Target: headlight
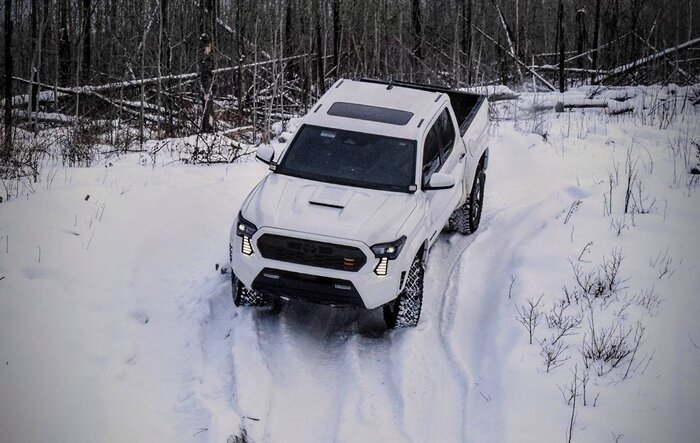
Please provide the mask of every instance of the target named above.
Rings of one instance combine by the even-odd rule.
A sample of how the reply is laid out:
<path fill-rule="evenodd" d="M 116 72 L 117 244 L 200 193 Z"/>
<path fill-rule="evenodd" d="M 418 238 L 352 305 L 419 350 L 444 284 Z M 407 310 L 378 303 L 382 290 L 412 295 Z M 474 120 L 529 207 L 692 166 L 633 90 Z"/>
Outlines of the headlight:
<path fill-rule="evenodd" d="M 257 230 L 256 225 L 251 222 L 247 221 L 242 215 L 240 211 L 238 215 L 237 227 L 236 231 L 238 236 L 245 236 L 252 237 Z"/>
<path fill-rule="evenodd" d="M 397 258 L 406 240 L 406 236 L 403 236 L 398 239 L 392 242 L 376 244 L 370 247 L 377 258 L 381 258 L 385 257 L 389 259 L 389 260 L 393 260 Z"/>
<path fill-rule="evenodd" d="M 246 255 L 252 255 L 254 251 L 252 247 L 251 239 L 257 230 L 256 225 L 249 221 L 244 218 L 239 211 L 237 223 L 236 230 L 237 235 L 241 237 L 242 241 L 241 252 Z"/>
<path fill-rule="evenodd" d="M 403 236 L 392 242 L 376 244 L 371 247 L 375 257 L 381 259 L 374 270 L 375 274 L 382 276 L 387 275 L 388 269 L 388 261 L 396 259 L 399 255 L 406 240 L 406 236 Z"/>

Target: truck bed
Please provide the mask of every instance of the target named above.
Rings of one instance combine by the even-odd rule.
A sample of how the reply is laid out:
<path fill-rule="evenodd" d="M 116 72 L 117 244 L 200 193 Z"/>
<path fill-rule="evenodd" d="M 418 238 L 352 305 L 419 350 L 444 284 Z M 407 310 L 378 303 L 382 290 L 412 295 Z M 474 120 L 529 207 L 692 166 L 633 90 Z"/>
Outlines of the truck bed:
<path fill-rule="evenodd" d="M 478 94 L 454 90 L 445 87 L 398 81 L 388 81 L 364 78 L 359 81 L 370 83 L 384 84 L 427 91 L 434 92 L 444 93 L 448 95 L 457 120 L 459 124 L 460 134 L 463 137 L 472 121 L 485 101 L 485 96 Z"/>

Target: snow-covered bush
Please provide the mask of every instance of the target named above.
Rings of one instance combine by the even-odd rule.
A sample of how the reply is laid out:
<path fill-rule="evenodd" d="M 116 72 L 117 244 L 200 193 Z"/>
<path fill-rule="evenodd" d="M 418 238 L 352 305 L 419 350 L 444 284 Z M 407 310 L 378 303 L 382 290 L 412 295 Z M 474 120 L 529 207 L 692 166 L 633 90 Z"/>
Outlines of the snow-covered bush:
<path fill-rule="evenodd" d="M 0 181 L 2 185 L 2 195 L 0 195 L 0 202 L 14 198 L 26 192 L 33 192 L 34 186 L 39 179 L 41 163 L 42 159 L 49 151 L 54 142 L 52 138 L 36 137 L 33 133 L 14 127 L 12 135 L 12 146 L 9 157 L 0 159 Z"/>
<path fill-rule="evenodd" d="M 101 141 L 100 137 L 104 134 L 105 130 L 104 126 L 96 122 L 82 121 L 71 126 L 68 126 L 63 133 L 64 137 L 60 141 L 60 151 L 63 164 L 69 166 L 90 166 L 98 153 L 98 145 Z"/>
<path fill-rule="evenodd" d="M 181 138 L 176 138 L 157 140 L 148 140 L 144 145 L 146 152 L 154 159 L 161 153 L 188 164 L 232 163 L 254 152 L 254 146 L 248 143 L 246 135 L 238 133 L 229 135 L 222 133 L 214 133 L 212 134 L 197 134 Z"/>

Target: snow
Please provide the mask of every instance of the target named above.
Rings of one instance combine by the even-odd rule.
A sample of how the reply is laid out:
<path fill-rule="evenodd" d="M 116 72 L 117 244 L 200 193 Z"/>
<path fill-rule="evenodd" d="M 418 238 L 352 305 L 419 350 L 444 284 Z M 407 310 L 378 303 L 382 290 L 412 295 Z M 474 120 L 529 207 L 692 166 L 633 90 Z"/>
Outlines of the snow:
<path fill-rule="evenodd" d="M 230 297 L 227 242 L 230 226 L 245 196 L 269 170 L 256 161 L 200 166 L 172 162 L 177 155 L 130 155 L 110 158 L 89 168 L 69 168 L 47 161 L 35 192 L 0 205 L 0 442 L 61 441 L 81 442 L 166 441 L 223 442 L 245 429 L 250 441 L 445 441 L 565 441 L 572 411 L 561 392 L 584 367 L 580 352 L 587 324 L 563 339 L 570 346 L 565 364 L 546 373 L 539 343 L 554 333 L 542 319 L 531 346 L 516 311 L 529 299 L 540 299 L 542 312 L 548 311 L 574 284 L 571 262 L 591 271 L 618 249 L 624 257 L 619 270 L 625 286 L 604 309 L 596 303 L 596 322 L 612 322 L 628 299 L 651 287 L 661 300 L 656 310 L 630 303 L 620 321 L 627 327 L 642 321 L 646 331 L 636 361 L 643 362 L 625 381 L 621 367 L 600 378 L 591 372 L 586 406 L 577 398 L 573 442 L 627 441 L 642 442 L 692 442 L 700 432 L 700 322 L 699 276 L 700 254 L 698 183 L 687 171 L 698 163 L 692 142 L 700 138 L 699 108 L 677 106 L 673 120 L 654 113 L 650 94 L 675 102 L 684 92 L 669 93 L 671 88 L 632 88 L 595 96 L 598 101 L 630 96 L 646 103 L 646 118 L 639 110 L 614 117 L 599 109 L 527 114 L 498 103 L 494 110 L 506 118 L 494 121 L 482 226 L 470 237 L 442 233 L 428 259 L 422 320 L 416 329 L 384 332 L 377 325 L 381 314 L 290 303 L 279 312 L 233 307 Z M 644 205 L 648 213 L 624 214 L 627 156 L 636 161 Z M 274 129 L 286 139 L 300 126 L 298 120 Z M 615 171 L 611 214 L 604 213 Z M 562 97 L 538 93 L 537 100 L 555 103 Z M 574 91 L 566 99 L 585 96 L 590 91 Z M 169 146 L 188 146 L 185 141 L 169 140 Z M 664 262 L 673 272 L 663 276 Z"/>

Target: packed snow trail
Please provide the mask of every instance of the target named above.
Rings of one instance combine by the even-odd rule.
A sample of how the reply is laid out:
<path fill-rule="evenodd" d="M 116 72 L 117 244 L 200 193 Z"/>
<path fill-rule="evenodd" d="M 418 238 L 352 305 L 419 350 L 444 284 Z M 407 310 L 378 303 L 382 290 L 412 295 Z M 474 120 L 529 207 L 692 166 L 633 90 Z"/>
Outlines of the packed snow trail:
<path fill-rule="evenodd" d="M 504 322 L 512 319 L 500 311 L 507 303 L 507 286 L 510 281 L 510 252 L 540 224 L 532 221 L 556 215 L 560 203 L 547 200 L 553 186 L 568 178 L 553 171 L 545 161 L 530 159 L 524 154 L 519 162 L 508 159 L 504 151 L 494 148 L 487 178 L 486 204 L 480 229 L 474 235 L 443 234 L 431 250 L 426 269 L 425 291 L 421 321 L 416 329 L 382 332 L 379 326 L 381 313 L 331 308 L 301 303 L 285 303 L 280 313 L 242 308 L 233 326 L 234 341 L 231 352 L 234 369 L 232 376 L 237 406 L 243 415 L 257 418 L 246 422 L 246 428 L 255 441 L 430 441 L 463 442 L 468 440 L 472 408 L 477 413 L 497 391 L 492 375 L 500 370 L 489 357 L 490 348 L 497 345 L 508 347 L 510 342 L 496 343 Z M 523 188 L 516 176 L 523 167 L 537 179 L 530 182 L 533 187 Z M 488 432 L 492 437 L 499 434 L 494 420 Z"/>

